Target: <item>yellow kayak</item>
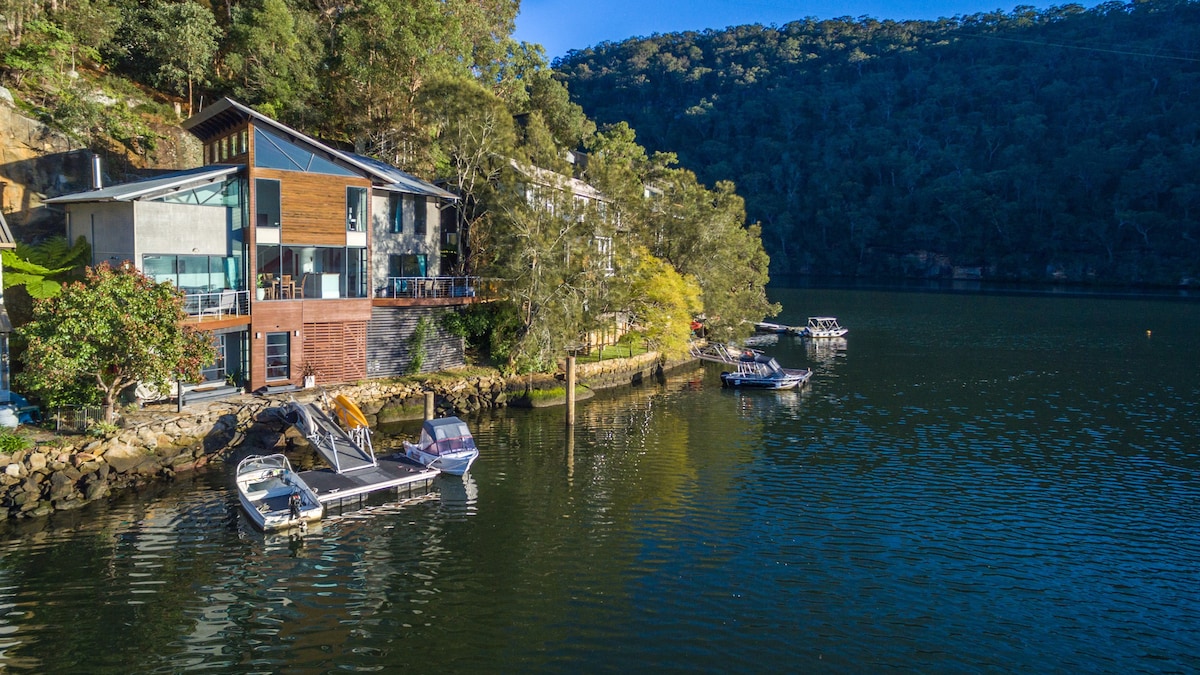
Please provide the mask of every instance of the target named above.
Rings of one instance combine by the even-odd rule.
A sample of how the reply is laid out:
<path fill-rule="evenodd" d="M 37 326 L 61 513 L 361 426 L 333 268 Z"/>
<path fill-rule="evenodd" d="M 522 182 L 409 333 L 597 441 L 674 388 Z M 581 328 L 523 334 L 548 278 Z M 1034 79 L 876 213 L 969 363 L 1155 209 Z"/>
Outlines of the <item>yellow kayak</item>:
<path fill-rule="evenodd" d="M 368 428 L 369 425 L 364 415 L 357 405 L 348 399 L 344 395 L 338 394 L 333 400 L 335 413 L 343 426 L 348 429 L 363 428 Z"/>

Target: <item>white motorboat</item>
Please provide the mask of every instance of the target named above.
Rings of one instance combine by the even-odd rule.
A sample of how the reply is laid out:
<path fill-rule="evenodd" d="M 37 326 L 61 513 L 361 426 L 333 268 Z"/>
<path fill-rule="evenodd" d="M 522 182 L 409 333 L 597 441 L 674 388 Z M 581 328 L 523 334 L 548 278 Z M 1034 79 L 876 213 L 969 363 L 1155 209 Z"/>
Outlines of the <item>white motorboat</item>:
<path fill-rule="evenodd" d="M 815 338 L 839 338 L 847 334 L 848 330 L 840 325 L 836 317 L 809 317 L 807 325 L 799 333 L 804 337 Z"/>
<path fill-rule="evenodd" d="M 252 455 L 241 461 L 237 467 L 236 480 L 241 506 L 254 525 L 260 529 L 267 531 L 305 525 L 309 522 L 319 520 L 323 514 L 323 507 L 315 493 L 292 468 L 286 457 L 280 453 L 266 456 Z"/>
<path fill-rule="evenodd" d="M 424 421 L 418 444 L 403 441 L 406 456 L 424 466 L 437 469 L 444 473 L 455 475 L 465 475 L 479 454 L 472 435 L 466 424 L 457 417 L 452 416 Z"/>

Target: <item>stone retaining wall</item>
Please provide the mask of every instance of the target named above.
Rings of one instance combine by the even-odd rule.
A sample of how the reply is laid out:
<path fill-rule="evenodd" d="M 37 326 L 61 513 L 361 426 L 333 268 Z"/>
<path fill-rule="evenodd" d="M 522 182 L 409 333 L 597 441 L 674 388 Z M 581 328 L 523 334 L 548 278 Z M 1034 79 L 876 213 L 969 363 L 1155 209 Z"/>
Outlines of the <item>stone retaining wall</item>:
<path fill-rule="evenodd" d="M 313 401 L 321 394 L 317 389 L 264 397 L 246 395 L 188 406 L 183 413 L 176 413 L 173 406 L 150 406 L 126 416 L 121 431 L 105 439 L 61 435 L 30 449 L 0 455 L 0 508 L 7 517 L 34 517 L 76 508 L 118 490 L 174 476 L 224 459 L 237 448 L 252 452 L 279 452 L 296 435 L 275 410 L 293 396 L 300 401 Z M 463 414 L 484 408 L 502 407 L 528 389 L 562 387 L 562 375 L 504 378 L 498 374 L 457 377 L 443 375 L 439 378 L 417 381 L 378 380 L 324 388 L 330 396 L 344 394 L 359 405 L 372 425 L 423 418 L 425 391 L 434 390 L 437 415 Z M 638 383 L 691 360 L 660 364 L 658 354 L 650 353 L 629 359 L 618 359 L 576 367 L 580 383 L 595 389 Z"/>

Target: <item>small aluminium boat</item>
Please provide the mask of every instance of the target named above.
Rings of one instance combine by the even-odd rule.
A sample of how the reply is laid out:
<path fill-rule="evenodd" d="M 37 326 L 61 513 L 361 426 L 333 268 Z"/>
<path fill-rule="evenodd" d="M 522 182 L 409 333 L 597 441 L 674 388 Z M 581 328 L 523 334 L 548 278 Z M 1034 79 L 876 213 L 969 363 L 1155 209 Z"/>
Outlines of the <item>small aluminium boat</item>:
<path fill-rule="evenodd" d="M 848 330 L 840 325 L 838 321 L 835 317 L 809 317 L 807 325 L 799 333 L 804 337 L 815 338 L 836 338 L 841 337 L 847 334 Z"/>
<path fill-rule="evenodd" d="M 794 329 L 786 325 L 764 321 L 755 323 L 755 331 L 762 333 L 785 334 Z"/>
<path fill-rule="evenodd" d="M 788 369 L 781 367 L 775 357 L 758 353 L 751 358 L 745 358 L 738 362 L 736 370 L 720 373 L 723 386 L 732 387 L 778 389 L 791 389 L 805 384 L 813 373 L 808 369 Z"/>
<path fill-rule="evenodd" d="M 479 454 L 472 435 L 466 424 L 456 416 L 441 418 L 424 421 L 418 445 L 403 441 L 406 456 L 411 459 L 427 467 L 439 469 L 441 472 L 454 475 L 465 475 Z"/>
<path fill-rule="evenodd" d="M 315 493 L 292 468 L 286 457 L 280 453 L 266 456 L 252 455 L 241 461 L 237 467 L 236 480 L 241 506 L 254 525 L 260 529 L 267 531 L 305 525 L 322 517 L 323 507 Z"/>

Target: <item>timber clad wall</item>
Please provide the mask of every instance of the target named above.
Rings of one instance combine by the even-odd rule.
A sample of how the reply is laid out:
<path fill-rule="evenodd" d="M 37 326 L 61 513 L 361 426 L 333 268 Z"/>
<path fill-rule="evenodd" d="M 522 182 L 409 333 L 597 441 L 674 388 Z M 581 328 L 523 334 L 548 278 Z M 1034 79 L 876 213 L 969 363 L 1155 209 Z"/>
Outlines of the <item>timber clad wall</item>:
<path fill-rule="evenodd" d="M 317 383 L 352 382 L 365 378 L 367 370 L 366 346 L 367 322 L 346 323 L 305 323 L 303 327 L 303 360 L 293 366 L 293 372 L 300 374 L 305 364 L 313 366 L 317 372 Z"/>
<path fill-rule="evenodd" d="M 463 339 L 450 334 L 443 329 L 439 319 L 446 310 L 437 308 L 422 308 L 374 307 L 368 328 L 367 345 L 369 370 L 368 377 L 389 377 L 403 375 L 411 361 L 410 342 L 419 318 L 424 317 L 431 323 L 431 331 L 425 342 L 425 358 L 420 372 L 433 372 L 465 365 Z"/>
<path fill-rule="evenodd" d="M 290 245 L 319 245 L 346 246 L 346 186 L 370 188 L 371 184 L 369 180 L 319 174 L 309 174 L 257 168 L 254 172 L 254 178 L 268 178 L 281 180 L 281 229 L 282 243 Z"/>

